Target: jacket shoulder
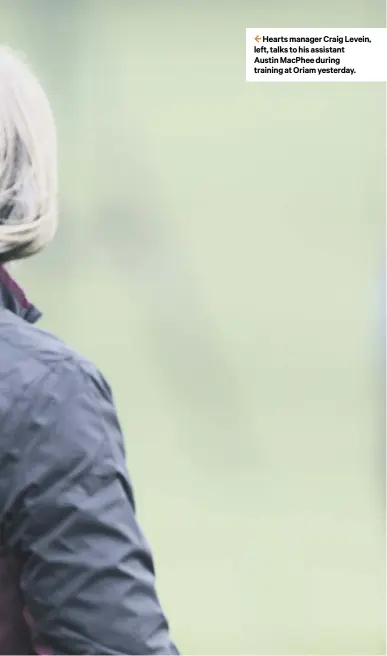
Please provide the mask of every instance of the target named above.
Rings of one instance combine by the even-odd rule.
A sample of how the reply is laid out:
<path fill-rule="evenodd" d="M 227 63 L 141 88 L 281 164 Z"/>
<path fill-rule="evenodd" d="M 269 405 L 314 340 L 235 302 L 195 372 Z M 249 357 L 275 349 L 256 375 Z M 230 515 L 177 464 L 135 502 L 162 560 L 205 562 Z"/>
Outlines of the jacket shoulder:
<path fill-rule="evenodd" d="M 101 434 L 91 431 L 95 413 L 105 416 L 113 423 L 111 416 L 114 405 L 110 387 L 101 373 L 92 363 L 49 332 L 27 323 L 10 313 L 5 318 L 0 311 L 0 427 L 0 470 L 3 466 L 1 461 L 11 450 L 23 452 L 34 436 L 45 434 L 51 427 L 54 452 L 50 457 L 52 462 L 61 457 L 84 456 L 96 448 Z M 59 444 L 55 438 L 56 430 L 52 431 L 54 424 L 69 422 L 66 439 Z M 77 439 L 82 430 L 82 440 Z M 86 425 L 91 429 L 83 430 Z"/>
<path fill-rule="evenodd" d="M 11 312 L 3 311 L 0 315 L 0 360 L 4 366 L 7 362 L 11 365 L 23 361 L 31 365 L 34 363 L 37 369 L 57 368 L 61 369 L 61 365 L 67 362 L 86 371 L 91 374 L 97 371 L 91 362 L 52 333 L 27 322 Z"/>
<path fill-rule="evenodd" d="M 28 323 L 12 313 L 7 311 L 0 311 L 0 419 L 2 414 L 2 407 L 10 408 L 15 397 L 23 397 L 27 403 L 33 389 L 38 392 L 40 380 L 48 380 L 52 375 L 59 384 L 62 377 L 69 381 L 81 378 L 86 378 L 93 381 L 99 388 L 110 392 L 110 388 L 100 372 L 90 361 L 50 332 Z"/>

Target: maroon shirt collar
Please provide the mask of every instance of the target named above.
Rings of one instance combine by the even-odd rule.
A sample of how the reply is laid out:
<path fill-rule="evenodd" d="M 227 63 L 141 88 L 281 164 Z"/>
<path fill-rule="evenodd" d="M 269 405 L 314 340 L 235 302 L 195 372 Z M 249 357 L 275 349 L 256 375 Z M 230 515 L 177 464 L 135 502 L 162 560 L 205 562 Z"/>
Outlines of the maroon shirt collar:
<path fill-rule="evenodd" d="M 25 320 L 30 323 L 35 323 L 41 316 L 41 312 L 31 303 L 27 299 L 23 291 L 7 271 L 0 263 L 0 308 L 2 307 L 13 312 Z"/>

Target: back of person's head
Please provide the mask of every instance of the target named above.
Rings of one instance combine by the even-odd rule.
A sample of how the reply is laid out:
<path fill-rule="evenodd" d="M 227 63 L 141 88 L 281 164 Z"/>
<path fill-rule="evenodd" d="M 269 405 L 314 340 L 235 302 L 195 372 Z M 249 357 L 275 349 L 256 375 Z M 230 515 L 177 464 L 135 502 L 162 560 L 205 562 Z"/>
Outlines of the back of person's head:
<path fill-rule="evenodd" d="M 38 81 L 20 55 L 5 47 L 0 46 L 0 263 L 29 256 L 43 249 L 52 239 L 55 233 L 57 224 L 57 173 L 56 130 L 49 102 Z"/>

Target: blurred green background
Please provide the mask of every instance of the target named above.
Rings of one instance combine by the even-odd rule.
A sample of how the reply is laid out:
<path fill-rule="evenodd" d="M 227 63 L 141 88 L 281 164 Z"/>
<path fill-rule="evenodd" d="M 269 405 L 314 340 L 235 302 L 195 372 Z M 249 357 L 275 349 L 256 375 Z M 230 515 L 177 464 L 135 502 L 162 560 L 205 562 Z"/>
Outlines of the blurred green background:
<path fill-rule="evenodd" d="M 111 381 L 126 438 L 128 463 L 135 487 L 140 518 L 155 553 L 159 592 L 179 648 L 189 654 L 385 654 L 385 483 L 383 321 L 385 226 L 386 88 L 384 84 L 245 84 L 245 27 L 385 27 L 385 3 L 381 0 L 170 1 L 128 0 L 0 0 L 0 41 L 25 52 L 47 90 L 57 118 L 60 151 L 61 229 L 49 251 L 16 267 L 16 276 L 45 314 L 42 324 L 94 360 Z"/>

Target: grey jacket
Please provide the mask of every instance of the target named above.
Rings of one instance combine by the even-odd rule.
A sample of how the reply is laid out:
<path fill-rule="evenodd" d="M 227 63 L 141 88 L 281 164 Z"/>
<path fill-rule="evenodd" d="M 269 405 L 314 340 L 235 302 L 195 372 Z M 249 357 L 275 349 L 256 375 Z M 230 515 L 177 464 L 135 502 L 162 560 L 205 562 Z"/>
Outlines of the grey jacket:
<path fill-rule="evenodd" d="M 179 654 L 170 637 L 168 625 L 156 594 L 154 570 L 151 552 L 136 519 L 132 486 L 126 467 L 123 440 L 109 385 L 95 367 L 50 334 L 34 326 L 40 315 L 0 265 L 0 654 Z"/>

